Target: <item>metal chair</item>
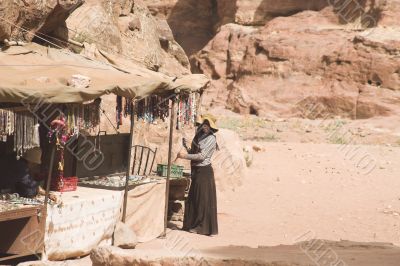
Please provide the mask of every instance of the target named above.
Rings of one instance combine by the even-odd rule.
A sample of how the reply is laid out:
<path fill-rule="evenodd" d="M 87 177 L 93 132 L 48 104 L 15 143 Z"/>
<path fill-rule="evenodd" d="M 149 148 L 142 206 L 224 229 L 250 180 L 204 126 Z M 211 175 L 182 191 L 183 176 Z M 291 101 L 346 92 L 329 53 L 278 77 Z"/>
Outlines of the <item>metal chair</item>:
<path fill-rule="evenodd" d="M 155 159 L 157 152 L 157 148 L 153 151 L 151 148 L 140 145 L 136 145 L 132 146 L 132 151 L 134 151 L 133 162 L 132 171 L 132 175 L 137 175 L 146 176 L 151 174 Z M 151 160 L 151 166 L 148 168 L 149 163 Z M 144 168 L 142 167 L 144 164 Z M 145 159 L 145 164 L 144 162 Z"/>

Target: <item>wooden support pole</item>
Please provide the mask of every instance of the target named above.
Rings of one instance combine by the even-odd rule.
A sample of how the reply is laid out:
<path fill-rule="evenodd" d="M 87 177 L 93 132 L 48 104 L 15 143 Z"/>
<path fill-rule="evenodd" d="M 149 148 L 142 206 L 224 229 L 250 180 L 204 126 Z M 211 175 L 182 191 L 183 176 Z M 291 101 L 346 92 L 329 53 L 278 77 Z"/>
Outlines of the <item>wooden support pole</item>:
<path fill-rule="evenodd" d="M 172 155 L 173 135 L 174 131 L 175 109 L 175 98 L 173 98 L 172 101 L 171 113 L 170 120 L 169 144 L 168 155 L 168 166 L 166 184 L 165 198 L 164 229 L 163 237 L 166 237 L 166 231 L 168 223 L 168 216 L 169 196 L 170 175 L 171 173 Z"/>
<path fill-rule="evenodd" d="M 51 152 L 50 164 L 49 169 L 47 180 L 46 189 L 44 206 L 45 210 L 44 210 L 46 215 L 47 213 L 47 208 L 49 196 L 50 191 L 50 187 L 52 178 L 53 169 L 54 165 L 55 153 L 56 147 L 54 143 L 52 143 Z"/>
<path fill-rule="evenodd" d="M 51 142 L 51 153 L 49 169 L 47 180 L 45 195 L 44 205 L 43 209 L 43 213 L 41 214 L 41 218 L 44 219 L 42 228 L 43 232 L 42 233 L 43 245 L 41 257 L 43 258 L 43 257 L 45 250 L 45 242 L 46 226 L 48 202 L 49 198 L 50 188 L 52 177 L 54 164 L 55 156 L 56 146 L 54 142 Z"/>
<path fill-rule="evenodd" d="M 128 160 L 128 164 L 126 172 L 126 179 L 124 197 L 123 207 L 122 222 L 124 222 L 125 224 L 126 218 L 126 212 L 128 196 L 129 189 L 128 191 L 129 183 L 130 172 L 131 164 L 131 157 L 133 141 L 134 133 L 134 115 L 132 112 L 131 117 L 130 134 L 129 147 Z"/>

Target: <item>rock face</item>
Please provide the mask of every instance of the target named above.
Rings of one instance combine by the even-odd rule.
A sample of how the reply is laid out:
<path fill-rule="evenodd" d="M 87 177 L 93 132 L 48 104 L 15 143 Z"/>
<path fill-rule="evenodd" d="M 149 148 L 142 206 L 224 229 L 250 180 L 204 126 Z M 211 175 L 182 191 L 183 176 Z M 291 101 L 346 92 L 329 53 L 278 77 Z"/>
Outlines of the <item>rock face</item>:
<path fill-rule="evenodd" d="M 309 117 L 314 118 L 332 116 L 340 116 L 353 119 L 358 119 L 384 115 L 394 115 L 399 113 L 400 91 L 399 57 L 400 51 L 400 26 L 395 14 L 400 13 L 400 1 L 369 0 L 351 1 L 338 0 L 332 1 L 297 1 L 293 0 L 281 1 L 257 0 L 215 1 L 170 0 L 172 1 L 146 1 L 153 15 L 167 18 L 175 37 L 190 56 L 193 71 L 207 74 L 213 81 L 204 103 L 207 107 L 224 106 L 238 113 L 244 114 Z"/>
<path fill-rule="evenodd" d="M 2 15 L 0 21 L 0 41 L 6 39 L 31 41 L 35 36 L 31 33 L 38 32 L 44 34 L 50 34 L 61 25 L 65 24 L 65 20 L 71 12 L 72 12 L 83 3 L 83 0 L 45 0 L 41 1 L 33 0 L 27 0 L 23 1 L 0 1 L 0 12 Z"/>
<path fill-rule="evenodd" d="M 70 16 L 67 21 L 68 32 L 69 38 L 82 43 L 83 42 L 94 44 L 100 49 L 109 53 L 117 53 L 123 56 L 125 59 L 137 62 L 153 70 L 163 72 L 172 76 L 189 73 L 189 62 L 183 50 L 175 41 L 168 25 L 165 20 L 155 19 L 150 13 L 145 5 L 139 0 L 100 1 L 94 0 L 88 0 Z"/>
<path fill-rule="evenodd" d="M 288 15 L 307 9 L 318 10 L 327 5 L 325 0 L 304 1 L 292 0 L 277 1 L 267 0 L 205 0 L 201 1 L 193 0 L 145 0 L 145 1 L 153 15 L 167 19 L 176 39 L 182 46 L 188 55 L 192 55 L 202 49 L 214 36 L 220 26 L 232 22 L 243 25 L 260 25 L 278 15 Z"/>
<path fill-rule="evenodd" d="M 5 39 L 30 41 L 34 40 L 49 45 L 43 39 L 47 40 L 51 43 L 60 47 L 72 49 L 79 53 L 83 48 L 78 45 L 73 45 L 69 40 L 80 43 L 85 43 L 85 50 L 91 50 L 87 47 L 94 46 L 101 51 L 111 54 L 118 54 L 127 60 L 135 62 L 153 70 L 176 76 L 189 73 L 189 61 L 184 51 L 174 39 L 171 31 L 165 20 L 157 19 L 152 16 L 146 6 L 139 0 L 120 0 L 116 1 L 100 0 L 47 0 L 41 1 L 28 0 L 24 1 L 0 1 L 0 12 L 6 15 L 0 19 L 0 43 Z"/>

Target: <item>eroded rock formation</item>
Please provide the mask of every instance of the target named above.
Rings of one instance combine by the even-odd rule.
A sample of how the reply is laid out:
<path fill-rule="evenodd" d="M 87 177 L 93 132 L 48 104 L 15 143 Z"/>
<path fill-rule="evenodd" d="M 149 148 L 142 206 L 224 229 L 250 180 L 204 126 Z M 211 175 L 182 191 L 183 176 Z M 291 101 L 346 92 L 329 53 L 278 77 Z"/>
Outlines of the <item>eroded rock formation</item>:
<path fill-rule="evenodd" d="M 53 45 L 74 50 L 80 52 L 80 46 L 71 44 L 69 40 L 90 45 L 95 45 L 97 49 L 113 54 L 117 54 L 126 59 L 143 65 L 153 70 L 163 72 L 172 76 L 176 76 L 189 73 L 189 62 L 184 51 L 174 39 L 166 20 L 157 19 L 152 16 L 144 3 L 139 0 L 120 0 L 116 1 L 100 0 L 48 0 L 40 1 L 28 0 L 18 1 L 0 1 L 0 11 L 2 15 L 0 19 L 0 43 L 6 39 L 17 41 L 36 41 L 48 45 Z"/>
<path fill-rule="evenodd" d="M 217 0 L 211 1 L 172 0 L 168 1 L 146 1 L 152 13 L 159 17 L 167 17 L 176 38 L 189 55 L 193 71 L 205 73 L 213 80 L 211 89 L 204 103 L 210 107 L 221 105 L 241 114 L 288 116 L 305 116 L 314 118 L 337 115 L 354 119 L 397 114 L 400 97 L 399 55 L 400 51 L 400 28 L 395 15 L 400 12 L 400 1 L 370 0 L 333 0 L 295 1 L 243 0 L 231 1 Z M 309 106 L 320 106 L 317 112 Z"/>
<path fill-rule="evenodd" d="M 9 39 L 20 41 L 30 41 L 35 37 L 33 33 L 49 34 L 57 28 L 65 24 L 65 21 L 69 14 L 81 5 L 85 1 L 81 0 L 45 0 L 41 1 L 33 0 L 17 0 L 13 1 L 0 1 L 0 11 L 1 15 L 0 22 L 0 40 Z"/>

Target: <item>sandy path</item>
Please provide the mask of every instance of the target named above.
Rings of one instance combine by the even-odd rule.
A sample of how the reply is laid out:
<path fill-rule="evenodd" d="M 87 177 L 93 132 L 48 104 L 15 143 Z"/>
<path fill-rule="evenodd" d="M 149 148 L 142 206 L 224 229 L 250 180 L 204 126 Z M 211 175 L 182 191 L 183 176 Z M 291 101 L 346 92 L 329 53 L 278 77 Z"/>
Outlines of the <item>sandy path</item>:
<path fill-rule="evenodd" d="M 319 144 L 277 143 L 257 143 L 265 148 L 265 152 L 254 154 L 253 163 L 249 169 L 242 186 L 233 191 L 225 191 L 219 194 L 219 215 L 220 235 L 210 238 L 178 231 L 172 232 L 181 238 L 183 242 L 195 249 L 206 249 L 219 246 L 247 246 L 252 247 L 291 244 L 309 237 L 331 240 L 347 240 L 363 242 L 387 242 L 400 245 L 400 148 L 377 146 L 361 146 L 352 158 L 337 145 Z M 367 174 L 357 165 L 366 154 L 376 161 L 376 166 L 372 172 Z M 141 246 L 145 248 L 155 244 L 151 243 Z"/>
<path fill-rule="evenodd" d="M 316 238 L 334 240 L 342 239 L 366 242 L 370 241 L 389 242 L 400 244 L 400 181 L 400 149 L 377 146 L 361 146 L 357 152 L 345 154 L 349 149 L 341 150 L 339 145 L 315 144 L 291 144 L 272 143 L 264 145 L 266 152 L 255 154 L 253 164 L 249 170 L 243 185 L 237 191 L 220 194 L 221 230 L 220 241 L 230 240 L 238 244 L 251 246 L 266 245 L 291 244 L 301 235 L 310 231 L 314 233 Z M 377 162 L 373 172 L 367 174 L 362 168 L 364 162 L 358 163 L 367 156 Z M 353 159 L 349 154 L 355 155 Z"/>

